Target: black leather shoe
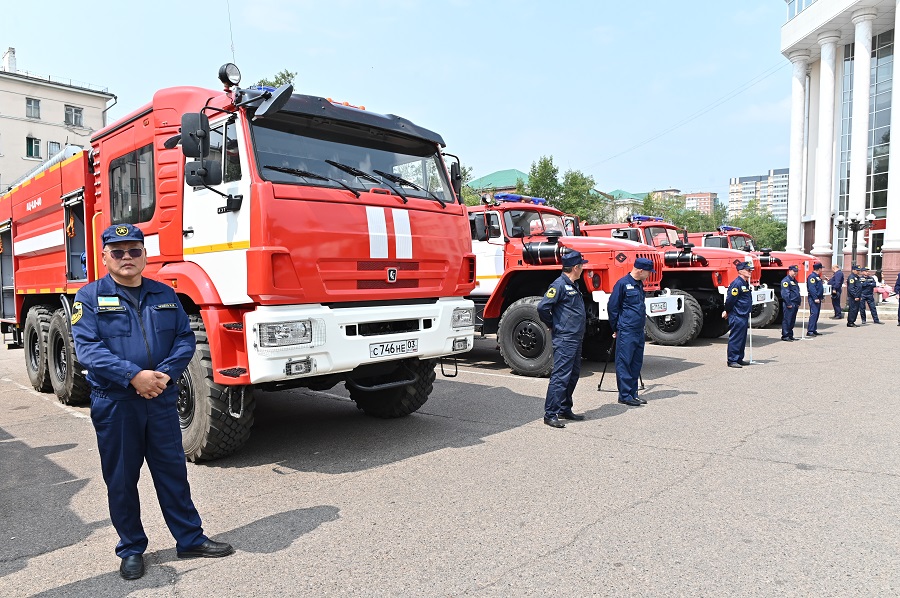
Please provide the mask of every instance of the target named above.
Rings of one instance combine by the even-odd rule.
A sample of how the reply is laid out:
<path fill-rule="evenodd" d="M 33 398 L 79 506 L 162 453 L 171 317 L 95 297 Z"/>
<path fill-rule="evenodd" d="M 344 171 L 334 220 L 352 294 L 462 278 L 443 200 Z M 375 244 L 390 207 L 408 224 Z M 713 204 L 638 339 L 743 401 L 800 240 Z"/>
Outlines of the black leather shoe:
<path fill-rule="evenodd" d="M 751 364 L 747 361 L 742 360 L 737 362 L 738 363 L 742 366 L 748 366 Z"/>
<path fill-rule="evenodd" d="M 790 342 L 792 342 L 796 339 L 790 338 L 781 338 L 781 341 Z"/>
<path fill-rule="evenodd" d="M 623 399 L 619 398 L 618 403 L 619 403 L 631 406 L 639 406 L 641 405 L 640 401 L 637 400 L 630 397 Z"/>
<path fill-rule="evenodd" d="M 647 401 L 639 396 L 636 395 L 634 398 L 640 403 L 643 405 L 647 405 Z"/>
<path fill-rule="evenodd" d="M 198 557 L 217 558 L 227 556 L 233 553 L 234 549 L 230 544 L 217 542 L 208 538 L 204 543 L 189 550 L 177 553 L 178 558 L 194 558 Z"/>
<path fill-rule="evenodd" d="M 577 414 L 571 411 L 563 412 L 558 416 L 563 418 L 563 419 L 575 421 L 582 421 L 587 418 L 582 414 Z"/>
<path fill-rule="evenodd" d="M 545 424 L 551 427 L 558 428 L 565 428 L 565 424 L 559 420 L 557 414 L 552 416 L 545 416 L 543 420 Z"/>
<path fill-rule="evenodd" d="M 857 324 L 853 323 L 847 323 L 846 326 L 849 327 L 860 327 Z"/>
<path fill-rule="evenodd" d="M 843 319 L 842 317 L 838 316 L 833 316 L 829 318 L 833 320 L 838 320 Z"/>
<path fill-rule="evenodd" d="M 729 368 L 742 368 L 742 366 L 740 363 L 736 362 L 729 362 L 728 365 Z"/>
<path fill-rule="evenodd" d="M 880 325 L 884 324 L 884 323 L 880 321 L 877 321 L 873 323 L 876 324 Z"/>
<path fill-rule="evenodd" d="M 120 574 L 123 579 L 130 580 L 138 579 L 143 576 L 145 571 L 143 558 L 141 554 L 135 554 L 123 558 L 120 567 Z"/>

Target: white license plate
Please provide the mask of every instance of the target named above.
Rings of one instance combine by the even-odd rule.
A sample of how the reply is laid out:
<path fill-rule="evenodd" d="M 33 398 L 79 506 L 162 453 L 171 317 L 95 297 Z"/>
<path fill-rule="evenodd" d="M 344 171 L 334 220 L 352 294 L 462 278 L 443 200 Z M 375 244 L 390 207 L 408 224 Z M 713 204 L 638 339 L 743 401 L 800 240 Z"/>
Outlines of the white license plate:
<path fill-rule="evenodd" d="M 381 343 L 370 344 L 370 358 L 376 358 L 388 356 L 417 353 L 418 349 L 418 338 L 409 340 Z"/>

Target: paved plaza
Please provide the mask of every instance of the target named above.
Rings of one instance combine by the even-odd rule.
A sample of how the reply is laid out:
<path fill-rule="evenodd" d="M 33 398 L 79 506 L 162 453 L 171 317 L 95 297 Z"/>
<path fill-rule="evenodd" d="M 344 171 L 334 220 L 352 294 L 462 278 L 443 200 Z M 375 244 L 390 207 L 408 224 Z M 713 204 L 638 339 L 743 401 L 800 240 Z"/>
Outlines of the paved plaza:
<path fill-rule="evenodd" d="M 0 593 L 6 596 L 400 596 L 883 596 L 900 594 L 900 418 L 899 330 L 895 312 L 885 316 L 886 325 L 851 329 L 824 318 L 821 338 L 793 343 L 780 342 L 778 329 L 754 330 L 751 367 L 727 369 L 724 337 L 689 347 L 648 346 L 643 375 L 647 405 L 636 409 L 616 404 L 615 392 L 597 392 L 604 364 L 585 363 L 575 406 L 589 418 L 557 431 L 541 420 L 547 380 L 510 376 L 492 339 L 479 340 L 460 366 L 458 378 L 438 378 L 430 402 L 410 418 L 385 421 L 362 416 L 342 387 L 321 393 L 299 390 L 260 394 L 253 436 L 240 454 L 205 465 L 188 464 L 194 498 L 210 536 L 233 544 L 238 552 L 225 559 L 179 560 L 158 508 L 148 474 L 140 480 L 149 542 L 146 577 L 132 582 L 120 580 L 93 431 L 86 408 L 67 408 L 29 388 L 21 351 L 0 349 Z M 610 366 L 602 387 L 613 391 L 616 377 Z"/>

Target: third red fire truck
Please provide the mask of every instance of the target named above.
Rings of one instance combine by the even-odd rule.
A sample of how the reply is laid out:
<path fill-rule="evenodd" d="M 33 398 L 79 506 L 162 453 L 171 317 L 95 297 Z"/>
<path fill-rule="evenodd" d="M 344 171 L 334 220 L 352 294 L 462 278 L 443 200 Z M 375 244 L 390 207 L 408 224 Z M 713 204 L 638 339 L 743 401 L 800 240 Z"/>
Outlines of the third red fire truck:
<path fill-rule="evenodd" d="M 449 173 L 441 156 L 442 137 L 398 116 L 378 114 L 320 97 L 292 94 L 292 87 L 241 89 L 236 67 L 226 64 L 220 71 L 224 92 L 182 86 L 158 91 L 151 102 L 92 135 L 90 150 L 69 148 L 0 196 L 0 317 L 4 331 L 25 348 L 26 370 L 36 390 L 54 391 L 63 403 L 84 402 L 90 391 L 73 349 L 68 323 L 72 297 L 80 287 L 104 275 L 99 234 L 110 224 L 133 223 L 142 229 L 149 263 L 144 274 L 173 287 L 190 316 L 198 351 L 181 378 L 178 407 L 186 455 L 192 460 L 213 459 L 233 452 L 246 443 L 254 417 L 255 389 L 308 388 L 322 390 L 343 382 L 360 410 L 378 417 L 399 417 L 417 410 L 431 393 L 436 360 L 470 350 L 473 343 L 474 304 L 465 298 L 475 286 L 475 270 L 466 211 L 458 198 L 459 164 L 454 162 Z"/>

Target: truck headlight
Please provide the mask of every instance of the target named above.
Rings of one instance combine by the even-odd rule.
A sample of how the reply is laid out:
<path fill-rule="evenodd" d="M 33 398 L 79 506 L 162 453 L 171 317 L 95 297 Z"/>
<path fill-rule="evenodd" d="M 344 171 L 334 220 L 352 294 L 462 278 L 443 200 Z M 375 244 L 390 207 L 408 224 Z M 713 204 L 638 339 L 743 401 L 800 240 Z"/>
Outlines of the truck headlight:
<path fill-rule="evenodd" d="M 452 327 L 457 328 L 470 327 L 474 325 L 474 308 L 454 308 L 452 315 Z"/>
<path fill-rule="evenodd" d="M 259 336 L 260 346 L 268 348 L 310 343 L 312 340 L 312 326 L 310 320 L 295 321 L 274 323 L 261 323 L 259 326 Z"/>

